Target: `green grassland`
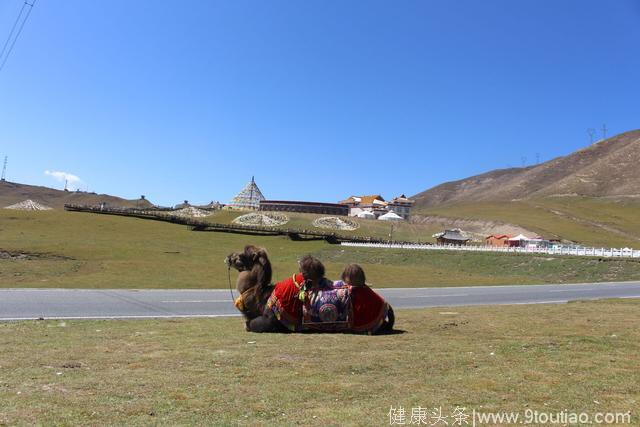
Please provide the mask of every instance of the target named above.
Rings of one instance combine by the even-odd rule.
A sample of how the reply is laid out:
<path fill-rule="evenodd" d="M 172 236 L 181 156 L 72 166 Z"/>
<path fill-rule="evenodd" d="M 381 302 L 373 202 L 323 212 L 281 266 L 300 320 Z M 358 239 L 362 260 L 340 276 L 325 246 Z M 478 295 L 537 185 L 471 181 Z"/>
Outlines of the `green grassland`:
<path fill-rule="evenodd" d="M 640 200 L 618 200 L 577 197 L 554 197 L 541 199 L 506 202 L 478 202 L 443 206 L 424 209 L 422 213 L 454 218 L 486 220 L 496 220 L 515 224 L 534 231 L 547 238 L 558 238 L 573 241 L 587 246 L 606 247 L 640 247 Z"/>
<path fill-rule="evenodd" d="M 114 216 L 60 211 L 27 212 L 0 210 L 0 252 L 29 254 L 26 260 L 0 256 L 0 287 L 131 288 L 227 288 L 227 269 L 223 262 L 225 256 L 251 243 L 267 248 L 274 267 L 274 281 L 293 274 L 298 258 L 306 254 L 314 254 L 324 261 L 329 278 L 336 278 L 347 263 L 356 261 L 364 266 L 370 283 L 377 287 L 457 286 L 515 284 L 566 283 L 601 281 L 640 280 L 640 260 L 608 259 L 506 254 L 387 250 L 343 247 L 319 241 L 294 242 L 285 237 L 271 237 L 209 232 L 195 232 L 184 226 L 156 221 Z"/>
<path fill-rule="evenodd" d="M 528 306 L 472 307 L 448 309 L 399 310 L 396 325 L 404 334 L 377 336 L 329 334 L 246 334 L 239 318 L 213 319 L 110 321 L 39 321 L 0 324 L 0 425 L 389 425 L 389 408 L 404 407 L 409 420 L 412 407 L 439 408 L 449 417 L 457 406 L 486 412 L 535 410 L 545 412 L 631 412 L 631 424 L 640 424 L 640 373 L 640 301 L 624 300 Z"/>

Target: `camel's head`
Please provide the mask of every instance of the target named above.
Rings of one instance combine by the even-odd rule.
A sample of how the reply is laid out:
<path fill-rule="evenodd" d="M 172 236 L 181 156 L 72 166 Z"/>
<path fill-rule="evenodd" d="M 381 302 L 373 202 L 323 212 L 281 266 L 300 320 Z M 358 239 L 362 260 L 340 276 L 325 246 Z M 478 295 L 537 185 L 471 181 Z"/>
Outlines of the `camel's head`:
<path fill-rule="evenodd" d="M 233 252 L 225 258 L 225 264 L 239 271 L 250 271 L 258 264 L 264 267 L 269 264 L 269 261 L 266 249 L 257 247 L 253 245 L 247 245 L 242 252 Z"/>

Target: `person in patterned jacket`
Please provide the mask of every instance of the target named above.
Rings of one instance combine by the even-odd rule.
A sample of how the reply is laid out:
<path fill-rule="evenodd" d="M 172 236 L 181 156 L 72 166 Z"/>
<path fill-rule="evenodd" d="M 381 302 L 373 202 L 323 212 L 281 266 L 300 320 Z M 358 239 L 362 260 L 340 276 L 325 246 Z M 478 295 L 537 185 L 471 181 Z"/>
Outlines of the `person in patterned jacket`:
<path fill-rule="evenodd" d="M 247 322 L 247 330 L 254 332 L 282 332 L 289 331 L 294 332 L 302 330 L 302 312 L 306 291 L 332 288 L 332 282 L 324 277 L 325 273 L 325 268 L 321 261 L 308 254 L 299 261 L 299 272 L 276 284 L 272 293 L 267 302 L 263 315 Z"/>

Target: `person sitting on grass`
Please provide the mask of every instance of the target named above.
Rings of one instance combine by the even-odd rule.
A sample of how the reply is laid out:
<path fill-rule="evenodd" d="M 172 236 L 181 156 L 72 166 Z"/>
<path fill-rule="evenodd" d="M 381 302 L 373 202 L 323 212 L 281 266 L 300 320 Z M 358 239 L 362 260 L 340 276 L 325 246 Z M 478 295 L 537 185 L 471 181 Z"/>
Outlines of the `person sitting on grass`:
<path fill-rule="evenodd" d="M 343 271 L 341 275 L 341 280 L 334 282 L 334 288 L 344 287 L 345 285 L 353 287 L 366 287 L 366 276 L 364 270 L 357 264 L 353 263 L 347 265 Z"/>
<path fill-rule="evenodd" d="M 293 332 L 302 330 L 302 314 L 306 291 L 315 291 L 323 289 L 331 289 L 333 283 L 324 277 L 325 273 L 325 268 L 321 261 L 310 255 L 306 255 L 298 262 L 299 272 L 276 284 L 272 293 L 267 302 L 263 315 L 247 322 L 246 326 L 248 331 L 259 332 L 282 332 L 289 331 Z"/>
<path fill-rule="evenodd" d="M 370 288 L 366 283 L 366 276 L 364 270 L 357 264 L 352 263 L 346 266 L 341 276 L 342 280 L 334 282 L 334 289 L 345 288 L 350 289 L 353 312 L 359 314 L 352 320 L 351 329 L 354 332 L 373 333 L 377 331 L 383 333 L 392 331 L 395 319 L 391 306 L 386 303 L 384 299 Z M 387 317 L 389 322 L 384 322 Z"/>

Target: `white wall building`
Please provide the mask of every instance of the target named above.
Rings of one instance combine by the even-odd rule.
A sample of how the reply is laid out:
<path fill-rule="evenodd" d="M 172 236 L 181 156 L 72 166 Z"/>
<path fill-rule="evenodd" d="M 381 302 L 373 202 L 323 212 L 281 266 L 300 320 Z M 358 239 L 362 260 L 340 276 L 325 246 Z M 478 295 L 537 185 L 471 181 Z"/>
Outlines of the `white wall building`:
<path fill-rule="evenodd" d="M 352 196 L 338 203 L 349 206 L 350 210 L 348 215 L 361 217 L 362 212 L 370 212 L 377 218 L 391 211 L 393 211 L 403 219 L 409 219 L 411 211 L 414 201 L 408 198 L 404 194 L 388 202 L 380 195 Z"/>

